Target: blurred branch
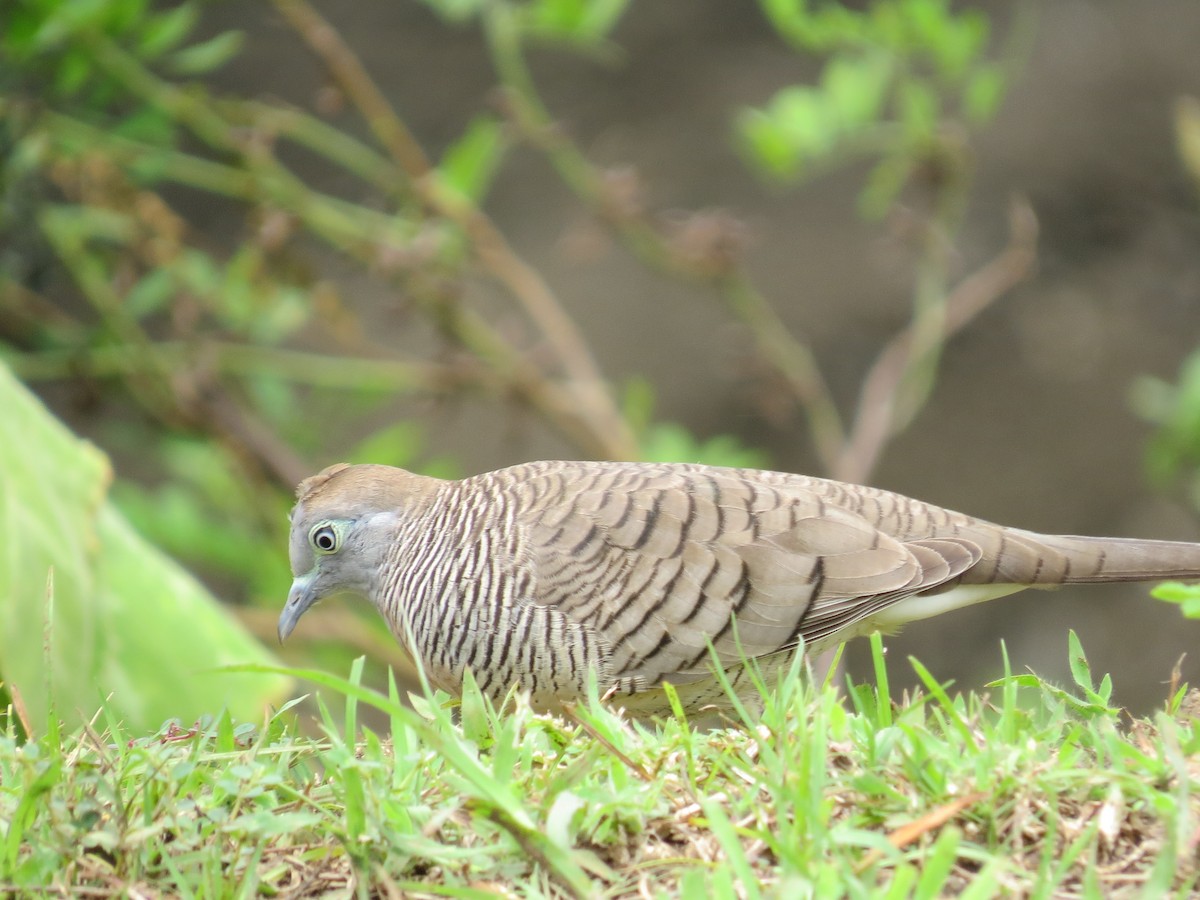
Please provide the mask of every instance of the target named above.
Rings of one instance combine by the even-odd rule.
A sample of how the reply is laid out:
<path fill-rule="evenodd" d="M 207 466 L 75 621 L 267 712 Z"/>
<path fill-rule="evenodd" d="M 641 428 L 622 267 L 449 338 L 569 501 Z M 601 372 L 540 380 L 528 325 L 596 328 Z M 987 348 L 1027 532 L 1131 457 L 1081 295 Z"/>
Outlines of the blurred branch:
<path fill-rule="evenodd" d="M 0 307 L 4 312 L 3 333 L 17 333 L 32 334 L 45 329 L 52 330 L 55 334 L 65 337 L 71 344 L 82 344 L 86 339 L 86 329 L 79 321 L 36 292 L 10 278 L 2 277 L 0 281 Z"/>
<path fill-rule="evenodd" d="M 366 71 L 357 55 L 346 45 L 337 31 L 304 0 L 274 0 L 274 5 L 324 64 L 335 81 L 361 113 L 366 123 L 381 145 L 393 159 L 415 189 L 420 190 L 420 183 L 433 172 L 433 167 L 419 143 L 399 117 Z"/>
<path fill-rule="evenodd" d="M 843 422 L 809 344 L 791 333 L 774 308 L 743 273 L 737 272 L 722 280 L 718 286 L 731 308 L 749 329 L 760 353 L 783 377 L 792 390 L 808 421 L 814 446 L 825 472 L 832 471 L 836 467 L 845 439 Z"/>
<path fill-rule="evenodd" d="M 485 212 L 448 184 L 351 48 L 307 0 L 273 0 L 277 9 L 324 64 L 342 92 L 362 115 L 382 152 L 301 111 L 251 101 L 210 98 L 201 88 L 168 82 L 111 39 L 92 33 L 81 38 L 101 68 L 131 92 L 214 149 L 216 159 L 134 140 L 51 111 L 40 118 L 52 139 L 77 152 L 97 148 L 126 167 L 268 208 L 281 219 L 297 222 L 333 247 L 387 276 L 412 275 L 412 301 L 446 337 L 469 352 L 480 368 L 466 373 L 405 362 L 306 355 L 260 347 L 240 349 L 235 342 L 157 343 L 123 304 L 103 264 L 87 262 L 83 233 L 58 235 L 55 245 L 106 325 L 139 361 L 122 360 L 103 346 L 69 356 L 49 350 L 17 359 L 27 376 L 50 375 L 58 368 L 104 370 L 127 377 L 142 401 L 167 414 L 173 405 L 186 412 L 204 397 L 203 384 L 167 377 L 181 364 L 195 377 L 206 364 L 218 373 L 248 378 L 266 374 L 313 386 L 375 390 L 443 390 L 485 386 L 528 406 L 584 453 L 611 458 L 636 457 L 639 448 L 582 334 L 539 272 L 517 255 Z M 933 134 L 911 158 L 929 167 L 930 212 L 923 226 L 909 326 L 885 347 L 866 376 L 850 427 L 837 407 L 809 342 L 794 333 L 744 270 L 737 226 L 728 216 L 701 212 L 672 225 L 645 212 L 635 179 L 620 180 L 594 166 L 562 131 L 539 95 L 524 55 L 521 10 L 506 2 L 484 4 L 482 19 L 511 123 L 528 142 L 542 150 L 561 177 L 642 262 L 661 272 L 709 286 L 745 327 L 759 356 L 778 372 L 805 418 L 824 472 L 865 481 L 890 438 L 910 424 L 929 398 L 945 341 L 1031 267 L 1034 224 L 1021 233 L 1015 220 L 1009 249 L 952 293 L 948 287 L 950 254 L 965 195 L 968 157 L 953 128 Z M 537 332 L 536 351 L 547 349 L 546 361 L 502 333 L 437 280 L 437 266 L 460 262 L 459 231 L 481 269 L 510 295 Z M 277 158 L 273 145 L 280 136 L 296 142 L 397 202 L 394 215 L 315 191 Z M 245 443 L 261 448 L 276 473 L 291 468 L 261 435 Z M 256 426 L 241 421 L 238 431 L 253 435 Z M 419 281 L 423 265 L 436 275 Z"/>
<path fill-rule="evenodd" d="M 906 375 L 920 352 L 915 348 L 915 323 L 893 338 L 881 352 L 865 378 L 853 426 L 833 477 L 851 481 L 865 481 L 877 463 L 889 439 L 906 426 L 918 410 L 910 404 L 906 409 L 900 399 Z M 992 304 L 1027 277 L 1036 263 L 1037 218 L 1026 200 L 1013 201 L 1010 213 L 1010 242 L 999 255 L 962 281 L 947 297 L 940 320 L 942 328 L 938 341 L 943 344 Z"/>
<path fill-rule="evenodd" d="M 1196 97 L 1184 95 L 1177 98 L 1174 105 L 1174 122 L 1177 150 L 1180 161 L 1196 189 L 1200 192 L 1200 101 Z"/>
<path fill-rule="evenodd" d="M 101 37 L 89 40 L 98 62 L 139 96 L 171 114 L 217 150 L 233 154 L 243 168 L 122 138 L 61 115 L 48 114 L 46 122 L 76 144 L 104 146 L 126 165 L 152 160 L 159 176 L 255 203 L 267 201 L 290 213 L 338 249 L 374 267 L 389 256 L 389 243 L 402 252 L 413 228 L 410 222 L 314 191 L 276 160 L 265 143 L 249 140 L 217 111 L 218 106 L 155 76 L 130 55 Z M 596 457 L 635 457 L 637 449 L 627 426 L 587 356 L 577 352 L 583 341 L 563 313 L 558 324 L 542 328 L 573 379 L 559 383 L 503 338 L 480 316 L 459 306 L 449 308 L 444 298 L 428 292 L 416 297 L 444 330 L 488 366 L 514 399 L 527 403 L 571 442 Z M 477 252 L 535 309 L 560 309 L 548 291 L 539 296 L 540 276 L 519 260 L 499 241 L 484 240 Z M 330 156 L 352 155 L 377 180 L 381 175 L 377 160 L 339 137 Z M 321 153 L 332 132 L 319 128 L 300 129 L 295 118 L 280 117 L 275 124 L 288 123 L 290 133 L 302 129 L 309 147 Z M 433 198 L 428 179 L 413 183 L 426 197 Z M 466 218 L 475 225 L 488 220 L 473 215 Z M 237 107 L 228 101 L 220 107 L 227 112 Z M 383 126 L 393 140 L 397 130 Z M 394 183 L 404 183 L 398 172 Z"/>
<path fill-rule="evenodd" d="M 396 178 L 395 167 L 389 159 L 347 133 L 305 112 L 247 99 L 232 100 L 220 98 L 213 101 L 215 107 L 224 118 L 245 128 L 268 132 L 285 137 L 322 156 L 381 191 L 385 196 L 397 194 L 403 185 Z"/>
<path fill-rule="evenodd" d="M 707 213 L 694 213 L 676 237 L 652 220 L 643 209 L 634 177 L 614 179 L 593 165 L 563 131 L 541 99 L 524 57 L 519 13 L 509 4 L 497 1 L 483 8 L 485 29 L 509 118 L 528 142 L 542 151 L 566 184 L 613 231 L 639 260 L 658 271 L 699 281 L 714 289 L 731 312 L 747 327 L 759 355 L 781 375 L 807 419 L 814 448 L 826 474 L 853 481 L 867 481 L 888 441 L 909 425 L 924 406 L 933 387 L 944 343 L 984 308 L 1025 277 L 1035 260 L 1036 222 L 1026 204 L 1013 209 L 1010 244 L 1002 254 L 950 293 L 947 286 L 952 235 L 956 233 L 965 201 L 969 162 L 957 129 L 947 129 L 929 154 L 931 207 L 918 260 L 910 324 L 883 349 L 863 383 L 860 402 L 848 432 L 808 341 L 789 330 L 770 301 L 755 287 L 742 266 L 735 240 Z"/>
<path fill-rule="evenodd" d="M 244 377 L 268 375 L 311 387 L 339 390 L 361 390 L 388 393 L 420 391 L 439 392 L 468 380 L 460 370 L 432 363 L 350 357 L 337 357 L 260 345 L 251 345 L 206 340 L 197 342 L 169 341 L 151 343 L 152 359 L 164 363 L 172 370 L 202 369 L 217 374 Z M 42 350 L 5 355 L 5 360 L 22 378 L 32 380 L 62 378 L 81 373 L 96 377 L 109 377 L 148 374 L 157 370 L 149 357 L 131 353 L 124 346 L 102 345 L 83 349 Z"/>
<path fill-rule="evenodd" d="M 157 353 L 152 340 L 133 316 L 129 315 L 121 299 L 99 261 L 86 250 L 84 237 L 72 229 L 52 210 L 42 215 L 40 223 L 43 231 L 83 295 L 98 313 L 113 336 L 129 347 L 135 348 L 141 363 L 139 374 L 128 380 L 130 390 L 148 410 L 164 421 L 178 426 L 187 422 L 189 417 L 171 387 L 172 370 Z"/>
<path fill-rule="evenodd" d="M 530 143 L 542 150 L 568 186 L 605 222 L 612 227 L 637 259 L 658 271 L 699 281 L 715 290 L 727 306 L 747 327 L 761 355 L 785 378 L 808 420 L 814 445 L 825 470 L 835 467 L 844 438 L 843 422 L 809 344 L 789 331 L 770 302 L 755 287 L 736 258 L 719 234 L 714 241 L 718 253 L 692 254 L 682 242 L 673 244 L 644 215 L 637 198 L 623 197 L 611 189 L 609 181 L 564 134 L 541 100 L 524 59 L 514 11 L 507 3 L 487 4 L 484 17 L 486 32 L 511 119 Z"/>
<path fill-rule="evenodd" d="M 636 440 L 612 398 L 585 339 L 539 273 L 516 254 L 491 220 L 477 206 L 457 201 L 438 189 L 433 167 L 416 140 L 338 33 L 304 0 L 275 0 L 275 5 L 326 66 L 337 83 L 356 106 L 382 146 L 391 154 L 421 200 L 439 215 L 457 224 L 467 235 L 480 262 L 521 305 L 549 343 L 568 378 L 568 389 L 576 396 L 596 432 L 603 455 L 613 458 L 637 458 Z"/>
<path fill-rule="evenodd" d="M 66 146 L 101 149 L 122 165 L 131 166 L 152 161 L 160 178 L 250 203 L 268 203 L 288 211 L 324 240 L 346 253 L 368 261 L 375 261 L 386 247 L 403 239 L 402 220 L 315 191 L 278 166 L 256 172 L 202 158 L 190 153 L 156 146 L 124 137 L 58 113 L 47 113 L 44 121 L 52 135 Z M 178 90 L 163 83 L 164 93 Z M 220 150 L 235 149 L 227 143 L 221 143 Z"/>
<path fill-rule="evenodd" d="M 198 403 L 206 413 L 204 417 L 211 429 L 248 467 L 262 471 L 278 486 L 286 490 L 290 489 L 311 473 L 311 467 L 283 440 L 267 424 L 262 417 L 228 391 L 202 397 Z"/>

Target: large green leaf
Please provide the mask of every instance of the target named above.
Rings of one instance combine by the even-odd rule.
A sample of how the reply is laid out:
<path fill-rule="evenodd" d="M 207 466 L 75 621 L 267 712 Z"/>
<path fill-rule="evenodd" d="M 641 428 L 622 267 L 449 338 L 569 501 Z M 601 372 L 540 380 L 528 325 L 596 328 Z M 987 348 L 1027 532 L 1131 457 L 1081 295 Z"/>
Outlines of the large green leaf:
<path fill-rule="evenodd" d="M 0 363 L 0 679 L 20 692 L 35 729 L 44 728 L 51 708 L 68 723 L 90 716 L 108 696 L 111 709 L 133 729 L 153 729 L 172 717 L 188 722 L 227 707 L 236 718 L 256 720 L 266 705 L 281 700 L 289 683 L 279 676 L 220 673 L 212 670 L 228 664 L 273 664 L 274 657 L 236 622 L 195 579 L 133 531 L 107 497 L 113 471 L 103 452 L 73 435 Z"/>

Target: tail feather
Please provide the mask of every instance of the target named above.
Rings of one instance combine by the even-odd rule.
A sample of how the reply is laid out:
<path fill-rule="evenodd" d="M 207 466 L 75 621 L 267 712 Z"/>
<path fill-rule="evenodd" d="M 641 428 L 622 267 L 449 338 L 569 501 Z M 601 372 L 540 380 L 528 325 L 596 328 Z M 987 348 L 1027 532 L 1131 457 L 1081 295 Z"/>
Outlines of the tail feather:
<path fill-rule="evenodd" d="M 1050 552 L 1061 565 L 1056 582 L 1065 584 L 1080 583 L 1128 582 L 1200 579 L 1200 544 L 1183 542 L 1062 535 L 1036 535 L 1027 533 Z M 1050 564 L 1049 569 L 1058 568 Z"/>

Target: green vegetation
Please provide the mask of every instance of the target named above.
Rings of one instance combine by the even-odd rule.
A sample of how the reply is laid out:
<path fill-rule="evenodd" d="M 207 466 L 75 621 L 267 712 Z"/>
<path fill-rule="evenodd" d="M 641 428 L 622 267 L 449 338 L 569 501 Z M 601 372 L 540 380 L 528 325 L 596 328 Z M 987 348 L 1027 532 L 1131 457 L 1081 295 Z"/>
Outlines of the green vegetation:
<path fill-rule="evenodd" d="M 994 114 L 1017 54 L 1000 52 L 985 16 L 935 0 L 878 0 L 865 10 L 773 0 L 762 11 L 787 44 L 825 60 L 818 84 L 787 87 L 761 110 L 729 110 L 730 134 L 762 176 L 790 185 L 860 160 L 872 161 L 862 202 L 876 215 L 900 199 L 918 206 L 910 320 L 881 349 L 852 414 L 840 410 L 804 336 L 791 331 L 744 264 L 736 223 L 706 211 L 670 216 L 645 207 L 641 186 L 621 183 L 586 157 L 541 98 L 527 57 L 546 43 L 604 57 L 625 4 L 611 1 L 431 2 L 450 27 L 478 27 L 496 72 L 497 108 L 463 111 L 460 136 L 438 155 L 425 149 L 338 31 L 304 0 L 275 0 L 274 11 L 325 69 L 339 97 L 367 125 L 365 138 L 334 127 L 317 113 L 248 96 L 216 95 L 203 78 L 242 50 L 242 37 L 229 32 L 198 39 L 202 3 L 157 6 L 145 0 L 20 0 L 0 38 L 7 73 L 0 83 L 0 354 L 0 364 L 28 383 L 65 383 L 105 405 L 95 438 L 114 458 L 137 460 L 137 481 L 118 471 L 110 497 L 133 527 L 217 587 L 257 637 L 269 641 L 287 572 L 285 515 L 294 484 L 332 458 L 385 462 L 435 474 L 460 474 L 459 464 L 425 450 L 428 411 L 438 404 L 479 402 L 521 410 L 529 426 L 557 434 L 575 456 L 767 464 L 765 455 L 724 434 L 697 436 L 657 416 L 655 386 L 638 378 L 618 387 L 605 378 L 584 335 L 548 282 L 515 251 L 483 206 L 517 148 L 542 154 L 589 215 L 627 249 L 629 262 L 690 285 L 737 323 L 777 405 L 806 420 L 824 474 L 865 481 L 892 438 L 910 424 L 929 398 L 943 344 L 1031 269 L 1036 226 L 1027 209 L 1014 214 L 1011 243 L 986 266 L 986 277 L 953 280 L 949 260 L 971 184 L 969 137 Z M 47 559 L 16 553 L 8 603 L 23 615 L 0 650 L 0 675 L 24 690 L 38 722 L 45 720 L 45 691 L 30 687 L 29 651 L 40 641 Z M 369 616 L 308 651 L 339 671 L 358 653 L 400 664 L 381 623 Z M 195 231 L 178 206 L 196 196 L 241 227 L 228 248 Z M 403 310 L 385 313 L 422 348 L 399 353 L 373 336 L 381 312 L 359 296 L 403 297 Z M 66 711 L 66 698 L 94 698 L 94 665 L 54 670 Z M 120 606 L 151 623 L 163 605 L 153 590 L 125 591 Z M 164 697 L 197 690 L 180 667 L 166 666 L 157 680 Z M 56 628 L 82 630 L 84 608 L 65 590 Z M 129 669 L 131 650 L 99 647 L 101 665 Z M 29 434 L 21 452 L 53 459 Z M 96 503 L 107 503 L 107 481 L 93 485 Z M 363 434 L 364 421 L 400 422 Z"/>
<path fill-rule="evenodd" d="M 755 283 L 736 222 L 724 214 L 652 210 L 639 176 L 596 166 L 543 99 L 528 58 L 546 44 L 610 60 L 623 0 L 429 0 L 450 27 L 478 28 L 495 70 L 495 106 L 463 112 L 456 139 L 440 154 L 426 148 L 337 31 L 303 0 L 274 0 L 273 9 L 363 126 L 360 136 L 307 109 L 215 92 L 203 78 L 245 48 L 233 32 L 197 39 L 204 4 L 117 0 L 18 0 L 5 6 L 0 55 L 0 520 L 0 891 L 200 897 L 313 896 L 344 887 L 359 895 L 858 896 L 1187 894 L 1197 891 L 1197 729 L 1181 684 L 1153 720 L 1126 720 L 1072 645 L 1072 691 L 1013 674 L 984 695 L 952 695 L 914 661 L 925 692 L 892 700 L 878 643 L 877 687 L 783 684 L 746 727 L 696 732 L 679 720 L 643 728 L 594 703 L 563 718 L 535 716 L 516 697 L 498 713 L 472 691 L 453 714 L 447 697 L 423 696 L 409 709 L 387 673 L 399 654 L 377 616 L 328 609 L 304 670 L 280 670 L 255 638 L 270 639 L 287 580 L 285 515 L 294 483 L 334 456 L 456 475 L 460 464 L 427 451 L 428 409 L 446 403 L 505 405 L 582 456 L 767 465 L 765 455 L 728 434 L 695 435 L 657 415 L 655 386 L 637 378 L 614 386 L 554 290 L 486 213 L 486 201 L 516 150 L 537 153 L 629 259 L 720 307 L 786 417 L 804 418 L 821 474 L 863 482 L 929 400 L 946 343 L 1032 271 L 1038 223 L 1025 204 L 1014 204 L 1008 243 L 972 273 L 950 264 L 973 183 L 972 140 L 1002 104 L 1026 31 L 1019 3 L 1010 35 L 997 34 L 985 16 L 941 0 L 884 0 L 852 5 L 763 0 L 762 10 L 783 41 L 821 66 L 813 84 L 784 85 L 754 108 L 729 110 L 730 137 L 763 180 L 781 189 L 862 163 L 862 215 L 906 209 L 910 304 L 864 374 L 854 406 L 837 403 L 806 336 L 785 326 L 780 289 Z M 1137 389 L 1137 408 L 1160 428 L 1149 458 L 1155 483 L 1200 497 L 1200 363 L 1190 362 L 1175 386 L 1149 380 Z M 145 466 L 135 482 L 53 420 L 11 376 L 35 386 L 69 386 L 110 413 L 93 437 L 110 454 Z M 310 736 L 290 703 L 259 728 L 256 713 L 297 677 L 316 685 L 321 737 Z M 197 232 L 180 208 L 183 195 L 220 208 L 238 227 L 228 248 Z M 404 298 L 384 312 L 422 340 L 402 352 L 373 338 L 380 297 Z M 1180 105 L 1181 154 L 1200 185 L 1199 117 Z M 236 617 L 160 552 L 165 551 L 207 579 L 236 610 Z M 1198 614 L 1195 590 L 1173 587 L 1161 595 Z M 349 682 L 334 678 L 361 652 Z"/>
<path fill-rule="evenodd" d="M 136 533 L 106 497 L 112 471 L 102 452 L 76 438 L 0 366 L 0 403 L 8 432 L 22 437 L 0 443 L 0 495 L 6 550 L 0 556 L 0 652 L 5 693 L 40 733 L 49 725 L 51 696 L 71 726 L 87 718 L 106 699 L 108 713 L 132 728 L 147 730 L 174 716 L 195 716 L 226 705 L 239 718 L 257 717 L 268 703 L 280 703 L 289 685 L 285 679 L 214 674 L 213 667 L 236 662 L 269 662 L 274 658 L 245 632 L 196 580 Z"/>
<path fill-rule="evenodd" d="M 799 897 L 1189 896 L 1199 887 L 1196 860 L 1200 731 L 1182 687 L 1153 719 L 1128 721 L 1107 703 L 1107 684 L 1095 685 L 1077 643 L 1070 647 L 1076 686 L 1067 692 L 1028 675 L 1005 677 L 986 694 L 953 695 L 914 661 L 924 692 L 892 702 L 879 641 L 875 644 L 878 686 L 852 686 L 848 697 L 792 676 L 765 694 L 765 711 L 737 727 L 696 732 L 684 721 L 634 725 L 595 701 L 562 717 L 535 715 L 516 697 L 498 712 L 471 689 L 455 711 L 445 695 L 419 696 L 414 708 L 360 685 L 360 665 L 347 682 L 314 670 L 290 672 L 348 700 L 343 720 L 322 709 L 322 737 L 302 737 L 286 708 L 259 729 L 221 717 L 191 726 L 172 723 L 150 738 L 131 732 L 110 716 L 68 734 L 53 728 L 28 744 L 0 736 L 0 819 L 10 822 L 0 861 L 0 890 L 115 896 L 166 894 L 179 897 L 314 896 L 340 890 L 352 896 Z M 357 724 L 366 711 L 384 714 L 384 737 Z"/>

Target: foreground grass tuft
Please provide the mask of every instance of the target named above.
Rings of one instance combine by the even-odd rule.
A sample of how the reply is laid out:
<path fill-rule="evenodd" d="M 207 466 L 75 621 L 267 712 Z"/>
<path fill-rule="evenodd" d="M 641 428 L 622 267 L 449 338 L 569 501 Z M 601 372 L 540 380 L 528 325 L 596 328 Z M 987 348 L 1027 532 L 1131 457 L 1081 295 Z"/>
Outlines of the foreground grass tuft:
<path fill-rule="evenodd" d="M 913 660 L 925 691 L 893 704 L 877 640 L 877 685 L 852 687 L 847 695 L 791 677 L 766 696 L 764 712 L 747 726 L 696 732 L 681 720 L 643 727 L 594 702 L 564 718 L 537 715 L 516 698 L 498 713 L 470 687 L 453 716 L 446 696 L 415 698 L 415 709 L 360 686 L 357 668 L 346 681 L 312 670 L 296 673 L 347 698 L 344 722 L 320 705 L 324 738 L 301 737 L 286 708 L 260 728 L 219 719 L 187 729 L 171 723 L 153 737 L 128 735 L 115 720 L 21 744 L 12 732 L 0 737 L 0 893 L 41 891 L 79 896 L 314 897 L 334 892 L 362 896 L 553 896 L 858 897 L 1191 895 L 1198 887 L 1200 740 L 1182 689 L 1153 720 L 1130 720 L 1109 705 L 1110 683 L 1094 684 L 1082 652 L 1072 638 L 1074 689 L 1068 692 L 1025 674 L 997 681 L 991 695 L 952 695 Z M 363 703 L 388 716 L 391 734 L 382 738 L 356 722 Z"/>

